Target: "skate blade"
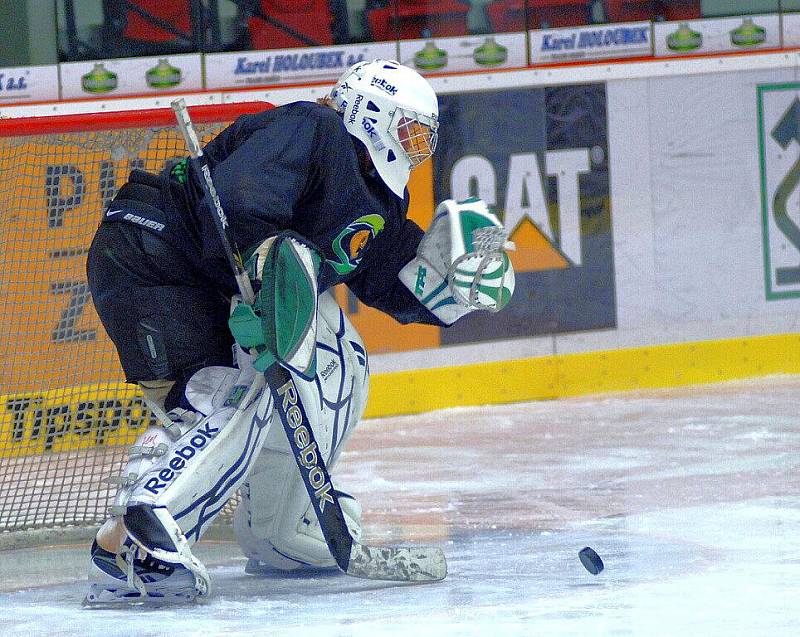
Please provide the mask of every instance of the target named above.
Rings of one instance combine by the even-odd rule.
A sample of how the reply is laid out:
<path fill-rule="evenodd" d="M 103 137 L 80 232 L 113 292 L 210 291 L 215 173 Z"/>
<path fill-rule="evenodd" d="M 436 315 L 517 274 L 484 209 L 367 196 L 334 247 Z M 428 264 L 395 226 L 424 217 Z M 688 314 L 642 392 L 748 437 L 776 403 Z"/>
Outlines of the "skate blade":
<path fill-rule="evenodd" d="M 198 596 L 194 593 L 158 592 L 148 593 L 145 597 L 134 591 L 126 591 L 92 587 L 82 601 L 82 607 L 87 609 L 110 608 L 122 608 L 138 606 L 157 607 L 168 605 L 172 606 L 198 603 Z"/>

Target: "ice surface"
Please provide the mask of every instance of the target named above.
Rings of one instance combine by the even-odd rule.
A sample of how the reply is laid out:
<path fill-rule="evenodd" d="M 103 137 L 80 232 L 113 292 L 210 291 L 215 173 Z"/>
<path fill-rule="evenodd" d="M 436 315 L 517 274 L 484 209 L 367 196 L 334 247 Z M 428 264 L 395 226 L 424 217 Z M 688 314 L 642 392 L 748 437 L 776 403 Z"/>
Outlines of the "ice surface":
<path fill-rule="evenodd" d="M 255 577 L 243 574 L 244 561 L 233 542 L 204 542 L 200 551 L 211 567 L 213 594 L 205 604 L 157 609 L 82 610 L 79 605 L 83 595 L 84 545 L 0 552 L 0 636 L 9 637 L 80 635 L 90 637 L 305 635 L 382 637 L 505 635 L 781 636 L 799 634 L 800 600 L 800 378 L 790 377 L 680 390 L 448 411 L 427 415 L 369 421 L 360 427 L 334 474 L 336 484 L 358 496 L 364 506 L 365 540 L 370 543 L 430 543 L 445 548 L 451 572 L 444 582 L 431 585 L 403 585 L 357 580 L 338 573 L 283 577 Z M 596 549 L 607 567 L 598 577 L 587 573 L 576 554 L 586 544 Z"/>

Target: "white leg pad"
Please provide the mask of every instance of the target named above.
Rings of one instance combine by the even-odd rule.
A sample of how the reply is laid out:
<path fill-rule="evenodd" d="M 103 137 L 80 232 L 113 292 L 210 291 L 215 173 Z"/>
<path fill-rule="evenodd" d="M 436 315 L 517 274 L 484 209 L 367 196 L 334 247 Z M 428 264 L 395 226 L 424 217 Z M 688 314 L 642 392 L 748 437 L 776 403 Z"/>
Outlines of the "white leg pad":
<path fill-rule="evenodd" d="M 162 445 L 161 453 L 132 460 L 127 470 L 136 469 L 118 493 L 115 504 L 119 515 L 126 506 L 142 505 L 167 508 L 190 545 L 199 539 L 228 500 L 244 482 L 260 452 L 269 432 L 273 418 L 273 400 L 262 376 L 249 366 L 249 358 L 239 356 L 242 368 L 211 367 L 200 370 L 189 380 L 185 395 L 196 412 L 183 412 L 177 439 L 159 427 L 145 433 L 142 444 L 146 446 Z"/>
<path fill-rule="evenodd" d="M 291 570 L 302 566 L 333 567 L 335 562 L 329 551 L 282 428 L 276 425 L 270 431 L 263 449 L 242 492 L 242 501 L 237 509 L 234 521 L 235 534 L 246 555 L 283 570 Z M 320 298 L 317 350 L 317 377 L 311 381 L 305 381 L 297 374 L 292 375 L 305 409 L 320 451 L 330 472 L 363 413 L 367 395 L 369 375 L 365 349 L 360 337 L 329 294 Z M 357 539 L 360 535 L 361 507 L 355 499 L 340 492 L 340 501 L 349 529 Z"/>

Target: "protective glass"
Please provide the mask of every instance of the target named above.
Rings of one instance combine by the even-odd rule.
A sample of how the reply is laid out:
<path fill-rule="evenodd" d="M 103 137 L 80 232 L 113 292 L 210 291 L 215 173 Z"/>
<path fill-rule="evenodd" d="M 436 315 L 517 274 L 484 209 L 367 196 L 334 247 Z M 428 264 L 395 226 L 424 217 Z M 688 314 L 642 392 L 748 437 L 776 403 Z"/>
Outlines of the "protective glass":
<path fill-rule="evenodd" d="M 434 153 L 438 135 L 438 122 L 436 117 L 421 115 L 415 112 L 398 107 L 393 114 L 390 130 L 405 152 L 412 166 L 416 166 L 422 163 Z"/>

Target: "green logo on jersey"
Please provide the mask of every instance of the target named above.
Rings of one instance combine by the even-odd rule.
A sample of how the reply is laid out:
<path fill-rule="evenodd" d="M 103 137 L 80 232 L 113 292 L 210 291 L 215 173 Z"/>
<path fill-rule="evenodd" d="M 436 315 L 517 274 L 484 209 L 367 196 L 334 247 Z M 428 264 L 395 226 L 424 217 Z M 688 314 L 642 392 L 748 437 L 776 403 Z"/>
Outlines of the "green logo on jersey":
<path fill-rule="evenodd" d="M 382 231 L 385 225 L 385 220 L 378 214 L 369 214 L 357 218 L 339 233 L 332 243 L 332 249 L 338 260 L 327 259 L 327 263 L 331 265 L 338 274 L 345 275 L 356 269 L 360 262 L 368 242 Z"/>
<path fill-rule="evenodd" d="M 184 158 L 175 164 L 170 170 L 170 174 L 182 185 L 186 184 L 187 180 L 187 170 L 188 158 Z"/>

